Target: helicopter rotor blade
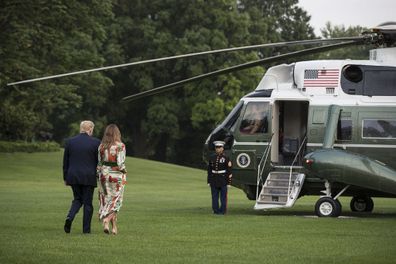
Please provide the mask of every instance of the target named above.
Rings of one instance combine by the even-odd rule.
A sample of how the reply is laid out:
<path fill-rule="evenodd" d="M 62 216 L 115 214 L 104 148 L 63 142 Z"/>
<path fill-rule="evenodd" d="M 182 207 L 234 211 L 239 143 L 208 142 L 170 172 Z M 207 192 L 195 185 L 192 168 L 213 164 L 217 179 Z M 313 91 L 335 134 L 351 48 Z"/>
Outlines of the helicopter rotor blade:
<path fill-rule="evenodd" d="M 16 82 L 8 83 L 7 86 L 11 86 L 15 85 L 58 78 L 81 74 L 106 70 L 125 67 L 157 62 L 177 59 L 194 57 L 197 56 L 214 54 L 228 52 L 247 50 L 262 48 L 268 48 L 288 46 L 297 45 L 311 45 L 325 43 L 329 42 L 352 41 L 357 41 L 367 38 L 364 36 L 357 36 L 355 37 L 345 37 L 325 39 L 318 39 L 306 40 L 294 41 L 271 43 L 254 45 L 237 47 L 214 50 L 178 55 L 146 60 L 127 63 L 84 70 L 42 77 L 25 80 Z"/>
<path fill-rule="evenodd" d="M 123 102 L 133 101 L 141 98 L 157 94 L 162 93 L 169 90 L 189 83 L 207 78 L 229 73 L 270 63 L 295 57 L 304 55 L 308 55 L 318 53 L 335 49 L 348 46 L 355 45 L 363 44 L 363 41 L 348 41 L 335 44 L 312 48 L 302 50 L 283 54 L 262 59 L 251 62 L 246 63 L 233 66 L 223 69 L 211 72 L 196 76 L 176 82 L 172 83 L 135 94 L 124 97 L 122 99 Z"/>

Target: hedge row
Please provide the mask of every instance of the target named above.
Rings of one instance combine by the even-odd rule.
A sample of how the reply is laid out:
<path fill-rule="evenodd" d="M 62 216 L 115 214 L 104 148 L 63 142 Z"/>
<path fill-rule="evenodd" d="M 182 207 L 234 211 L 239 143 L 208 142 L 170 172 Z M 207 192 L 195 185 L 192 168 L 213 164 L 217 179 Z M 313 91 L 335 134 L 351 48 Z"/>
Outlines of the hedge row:
<path fill-rule="evenodd" d="M 30 153 L 35 152 L 47 152 L 58 151 L 60 150 L 60 146 L 58 143 L 54 142 L 28 142 L 20 141 L 12 142 L 4 141 L 0 141 L 0 152 L 26 152 Z"/>

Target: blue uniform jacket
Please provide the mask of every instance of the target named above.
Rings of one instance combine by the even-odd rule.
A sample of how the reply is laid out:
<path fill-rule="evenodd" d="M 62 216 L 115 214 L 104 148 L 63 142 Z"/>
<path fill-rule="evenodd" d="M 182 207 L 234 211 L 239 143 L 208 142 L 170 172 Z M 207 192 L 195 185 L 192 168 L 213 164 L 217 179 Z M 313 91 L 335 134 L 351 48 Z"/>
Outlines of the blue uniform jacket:
<path fill-rule="evenodd" d="M 85 133 L 81 133 L 74 137 L 67 139 L 65 143 L 64 155 L 63 164 L 63 178 L 65 182 L 69 185 L 73 185 L 77 184 L 82 185 L 95 186 L 97 185 L 96 174 L 96 168 L 98 161 L 98 148 L 100 144 L 100 140 L 96 138 L 92 137 Z"/>

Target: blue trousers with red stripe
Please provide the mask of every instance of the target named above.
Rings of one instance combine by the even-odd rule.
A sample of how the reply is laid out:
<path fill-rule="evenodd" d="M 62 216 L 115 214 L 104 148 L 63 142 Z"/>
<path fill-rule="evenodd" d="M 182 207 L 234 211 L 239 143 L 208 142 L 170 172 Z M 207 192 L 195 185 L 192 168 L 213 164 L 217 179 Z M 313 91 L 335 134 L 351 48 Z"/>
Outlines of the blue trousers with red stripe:
<path fill-rule="evenodd" d="M 225 214 L 227 209 L 227 186 L 216 187 L 213 185 L 211 185 L 212 205 L 213 213 L 216 214 Z M 221 205 L 219 207 L 219 197 L 220 199 L 220 203 Z"/>

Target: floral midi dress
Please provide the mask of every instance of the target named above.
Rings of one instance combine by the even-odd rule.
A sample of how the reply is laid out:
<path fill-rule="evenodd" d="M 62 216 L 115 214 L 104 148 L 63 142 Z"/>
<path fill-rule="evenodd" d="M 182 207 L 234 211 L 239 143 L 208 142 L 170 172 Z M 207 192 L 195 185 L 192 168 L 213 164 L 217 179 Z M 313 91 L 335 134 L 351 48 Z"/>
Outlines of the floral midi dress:
<path fill-rule="evenodd" d="M 126 173 L 125 160 L 126 154 L 125 145 L 122 143 L 117 143 L 106 149 L 101 143 L 98 149 L 98 165 L 97 169 L 98 177 L 98 186 L 100 207 L 99 210 L 99 218 L 102 219 L 114 212 L 118 212 L 122 206 L 124 189 L 126 182 Z"/>

